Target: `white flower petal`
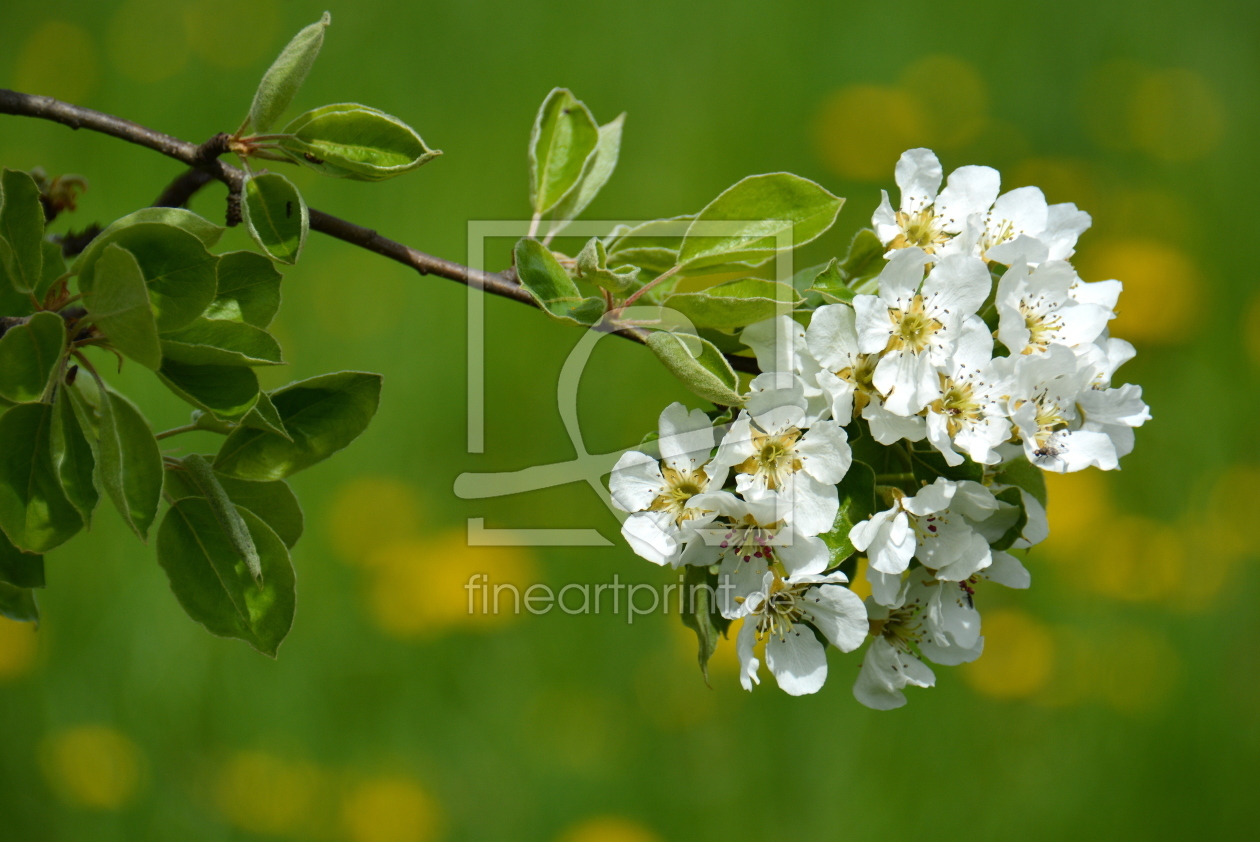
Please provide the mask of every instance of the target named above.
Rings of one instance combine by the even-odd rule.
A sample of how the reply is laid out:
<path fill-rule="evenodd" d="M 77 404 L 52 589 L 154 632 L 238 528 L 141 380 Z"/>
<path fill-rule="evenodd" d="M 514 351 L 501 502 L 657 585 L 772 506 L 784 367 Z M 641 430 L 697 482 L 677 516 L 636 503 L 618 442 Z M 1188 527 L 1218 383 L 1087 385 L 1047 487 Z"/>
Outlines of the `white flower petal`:
<path fill-rule="evenodd" d="M 817 639 L 812 630 L 805 626 L 799 625 L 794 627 L 782 637 L 771 635 L 766 645 L 766 661 L 780 688 L 790 695 L 797 696 L 814 693 L 821 689 L 825 682 L 827 674 L 827 664 L 824 646 Z"/>

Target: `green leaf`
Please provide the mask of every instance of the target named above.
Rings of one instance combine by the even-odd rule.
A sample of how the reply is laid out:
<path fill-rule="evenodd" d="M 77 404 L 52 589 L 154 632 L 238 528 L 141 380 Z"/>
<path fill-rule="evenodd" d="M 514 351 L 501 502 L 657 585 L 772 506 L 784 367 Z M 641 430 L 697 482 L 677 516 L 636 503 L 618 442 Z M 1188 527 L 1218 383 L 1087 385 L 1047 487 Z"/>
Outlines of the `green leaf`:
<path fill-rule="evenodd" d="M 55 242 L 44 240 L 41 244 L 43 259 L 42 277 L 34 293 L 36 298 L 42 301 L 48 291 L 56 281 L 66 274 L 66 265 L 61 246 Z"/>
<path fill-rule="evenodd" d="M 92 442 L 88 439 L 76 411 L 72 394 L 74 387 L 62 387 L 57 390 L 51 433 L 51 446 L 53 461 L 67 498 L 80 514 L 85 524 L 90 527 L 92 514 L 99 500 L 99 493 L 95 483 L 96 460 Z"/>
<path fill-rule="evenodd" d="M 531 203 L 535 214 L 542 214 L 556 206 L 577 184 L 585 169 L 587 160 L 595 152 L 600 140 L 600 130 L 589 110 L 566 89 L 558 88 L 550 92 L 540 108 L 531 132 L 529 155 L 531 181 L 530 192 Z"/>
<path fill-rule="evenodd" d="M 782 312 L 789 313 L 801 302 L 801 298 L 791 286 L 783 283 L 759 279 L 748 278 L 725 282 L 698 292 L 676 293 L 665 298 L 663 306 L 677 311 L 688 317 L 696 327 L 727 329 L 742 327 L 771 318 Z"/>
<path fill-rule="evenodd" d="M 45 219 L 39 188 L 28 173 L 4 168 L 0 181 L 0 237 L 4 238 L 8 247 L 0 256 L 4 259 L 2 268 L 8 276 L 10 285 L 19 293 L 31 293 L 38 288 L 42 278 L 43 262 L 42 240 L 44 231 Z"/>
<path fill-rule="evenodd" d="M 584 297 L 569 275 L 550 251 L 532 237 L 519 240 L 514 250 L 514 262 L 518 278 L 523 286 L 546 313 L 561 321 L 584 326 L 590 326 L 598 322 L 604 313 L 605 306 L 603 300 L 598 298 Z"/>
<path fill-rule="evenodd" d="M 0 583 L 0 615 L 19 622 L 29 622 L 38 623 L 39 619 L 38 608 L 31 590 Z"/>
<path fill-rule="evenodd" d="M 165 223 L 141 222 L 117 229 L 104 243 L 99 236 L 84 255 L 92 254 L 90 260 L 75 262 L 79 268 L 79 288 L 86 296 L 94 291 L 96 265 L 107 244 L 116 244 L 130 252 L 139 264 L 145 279 L 159 332 L 178 330 L 196 319 L 214 299 L 217 291 L 217 257 L 209 253 L 202 241 L 188 231 Z"/>
<path fill-rule="evenodd" d="M 548 234 L 555 236 L 572 220 L 582 213 L 611 177 L 618 161 L 625 113 L 600 128 L 595 152 L 588 156 L 578 180 L 553 209 L 554 222 Z"/>
<path fill-rule="evenodd" d="M 300 193 L 286 177 L 278 173 L 264 173 L 247 178 L 243 189 L 242 218 L 250 234 L 262 250 L 274 260 L 288 264 L 296 264 L 309 229 L 309 211 Z"/>
<path fill-rule="evenodd" d="M 913 473 L 916 479 L 930 485 L 940 476 L 953 481 L 967 481 L 983 482 L 984 468 L 967 457 L 958 465 L 951 467 L 937 450 L 917 450 L 911 446 L 909 450 Z"/>
<path fill-rule="evenodd" d="M 31 403 L 9 408 L 0 419 L 0 500 L 0 528 L 17 548 L 32 553 L 44 553 L 65 542 L 83 527 L 82 518 L 66 496 L 53 461 L 50 442 L 54 408 L 51 404 Z"/>
<path fill-rule="evenodd" d="M 262 583 L 262 573 L 259 555 L 243 517 L 218 480 L 209 463 L 199 454 L 190 454 L 181 461 L 189 481 L 199 490 L 199 496 L 206 500 L 235 554 L 243 561 L 256 582 Z"/>
<path fill-rule="evenodd" d="M 412 171 L 441 155 L 441 151 L 430 149 L 416 131 L 400 119 L 371 107 L 355 103 L 340 103 L 319 108 L 301 115 L 284 128 L 284 135 L 278 141 L 280 151 L 294 161 L 329 176 L 369 182 L 381 181 Z"/>
<path fill-rule="evenodd" d="M 873 284 L 867 289 L 867 284 L 879 274 L 887 263 L 883 256 L 887 250 L 872 229 L 861 229 L 855 235 L 850 245 L 848 254 L 839 267 L 845 282 L 858 293 L 870 293 L 875 291 Z"/>
<path fill-rule="evenodd" d="M 1014 506 L 1017 512 L 1016 519 L 1003 535 L 997 540 L 991 542 L 991 549 L 996 550 L 1007 550 L 1020 538 L 1028 522 L 1028 515 L 1020 489 L 1016 487 L 1010 487 L 994 494 L 998 500 Z"/>
<path fill-rule="evenodd" d="M 191 365 L 166 358 L 158 374 L 163 383 L 177 395 L 195 407 L 225 419 L 239 418 L 253 407 L 259 393 L 258 379 L 252 368 L 237 366 L 207 365 Z"/>
<path fill-rule="evenodd" d="M 818 292 L 827 303 L 850 302 L 856 295 L 855 291 L 848 286 L 839 267 L 840 263 L 838 258 L 834 258 L 818 272 L 809 283 L 807 291 Z"/>
<path fill-rule="evenodd" d="M 322 46 L 325 30 L 331 21 L 329 13 L 325 12 L 319 21 L 302 29 L 286 46 L 264 75 L 255 94 L 246 123 L 256 135 L 267 132 L 291 103 L 310 70 Z"/>
<path fill-rule="evenodd" d="M 40 401 L 57 367 L 66 346 L 65 321 L 55 313 L 39 312 L 31 316 L 28 322 L 11 327 L 0 339 L 0 396 L 15 403 Z"/>
<path fill-rule="evenodd" d="M 162 354 L 169 360 L 192 365 L 246 366 L 283 364 L 281 348 L 274 338 L 264 330 L 242 322 L 200 318 L 181 330 L 167 334 L 161 339 Z"/>
<path fill-rule="evenodd" d="M 100 418 L 97 454 L 101 484 L 125 522 L 142 540 L 147 540 L 148 532 L 157 514 L 162 488 L 163 463 L 158 444 L 148 423 L 134 405 L 126 397 L 102 388 L 98 407 Z"/>
<path fill-rule="evenodd" d="M 261 565 L 262 581 L 256 581 L 224 532 L 209 503 L 204 498 L 192 497 L 176 501 L 166 513 L 157 535 L 157 559 L 167 575 L 172 591 L 188 615 L 216 636 L 242 639 L 261 652 L 273 657 L 292 626 L 295 604 L 295 578 L 288 550 L 278 536 L 258 516 L 243 508 L 237 509 L 256 548 Z"/>
<path fill-rule="evenodd" d="M 854 461 L 838 486 L 839 508 L 831 530 L 819 536 L 828 547 L 830 554 L 829 568 L 836 567 L 852 555 L 856 550 L 849 538 L 849 533 L 856 524 L 868 518 L 877 511 L 875 495 L 876 478 L 873 469 L 863 462 Z"/>
<path fill-rule="evenodd" d="M 204 318 L 243 322 L 259 328 L 267 328 L 278 311 L 281 302 L 280 285 L 282 277 L 271 260 L 255 252 L 237 251 L 221 255 L 217 265 L 217 295 L 204 314 Z"/>
<path fill-rule="evenodd" d="M 237 506 L 248 510 L 264 521 L 290 549 L 301 538 L 304 528 L 304 517 L 296 496 L 286 481 L 257 482 L 240 480 L 215 472 L 215 478 L 232 502 Z M 191 482 L 188 471 L 168 468 L 166 475 L 166 491 L 173 500 L 204 496 L 199 488 Z"/>
<path fill-rule="evenodd" d="M 7 266 L 13 260 L 13 251 L 4 237 L 0 235 L 0 315 L 12 317 L 19 317 L 27 315 L 34 311 L 34 306 L 29 294 L 20 292 L 9 282 Z"/>
<path fill-rule="evenodd" d="M 259 392 L 257 400 L 254 405 L 242 418 L 239 422 L 242 426 L 277 434 L 288 440 L 293 440 L 284 426 L 283 421 L 269 396 L 264 392 Z"/>
<path fill-rule="evenodd" d="M 291 384 L 268 394 L 292 440 L 257 429 L 239 428 L 231 433 L 224 442 L 214 462 L 215 470 L 240 479 L 263 481 L 281 479 L 322 461 L 348 445 L 366 429 L 378 406 L 382 379 L 380 375 L 356 372 L 338 372 Z"/>
<path fill-rule="evenodd" d="M 16 547 L 0 532 L 0 584 L 5 584 L 18 588 L 45 588 L 45 574 L 43 556 L 24 552 Z"/>
<path fill-rule="evenodd" d="M 689 334 L 658 331 L 648 335 L 647 344 L 669 371 L 681 381 L 693 393 L 716 404 L 731 406 L 742 405 L 743 399 L 738 393 L 738 382 L 735 373 L 720 351 L 711 342 Z"/>
<path fill-rule="evenodd" d="M 599 238 L 591 238 L 575 258 L 577 277 L 615 293 L 622 293 L 637 285 L 639 273 L 638 267 L 627 265 L 619 266 L 615 269 L 609 268 L 604 244 Z"/>
<path fill-rule="evenodd" d="M 84 294 L 84 302 L 95 324 L 118 350 L 155 372 L 161 365 L 162 351 L 148 290 L 141 268 L 133 255 L 115 243 L 111 243 L 102 252 L 95 265 L 95 281 L 92 291 Z"/>
<path fill-rule="evenodd" d="M 79 273 L 96 260 L 107 245 L 114 241 L 114 237 L 120 230 L 143 223 L 166 225 L 180 229 L 194 236 L 208 249 L 216 245 L 226 229 L 211 222 L 191 211 L 181 208 L 154 207 L 142 209 L 116 220 L 98 234 L 77 258 L 70 268 L 72 272 Z"/>
<path fill-rule="evenodd" d="M 698 645 L 698 661 L 704 680 L 708 683 L 707 665 L 717 648 L 721 637 L 725 636 L 731 621 L 722 616 L 718 603 L 718 575 L 715 568 L 687 565 L 685 569 L 684 588 L 680 612 L 683 623 L 696 633 Z"/>
<path fill-rule="evenodd" d="M 609 259 L 614 265 L 633 264 L 658 275 L 674 267 L 677 263 L 683 238 L 695 215 L 684 215 L 676 217 L 645 222 L 633 227 L 617 236 L 607 247 Z"/>
<path fill-rule="evenodd" d="M 776 173 L 747 177 L 722 193 L 696 217 L 681 245 L 679 260 L 690 268 L 740 261 L 755 265 L 769 261 L 779 250 L 776 235 L 788 232 L 790 247 L 794 248 L 815 239 L 833 225 L 844 200 L 833 195 L 814 182 L 788 173 Z M 714 236 L 715 223 L 724 223 Z"/>
<path fill-rule="evenodd" d="M 1048 495 L 1043 471 L 1021 457 L 1001 465 L 995 479 L 997 483 L 1015 486 L 1024 490 L 1040 503 L 1044 507 L 1048 507 Z"/>

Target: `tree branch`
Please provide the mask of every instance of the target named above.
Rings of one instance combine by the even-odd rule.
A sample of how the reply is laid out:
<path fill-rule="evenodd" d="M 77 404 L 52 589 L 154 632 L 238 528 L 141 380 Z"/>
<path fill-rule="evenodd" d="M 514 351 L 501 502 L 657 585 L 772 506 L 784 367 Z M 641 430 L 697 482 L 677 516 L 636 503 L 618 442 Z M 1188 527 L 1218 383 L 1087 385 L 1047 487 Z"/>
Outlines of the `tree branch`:
<path fill-rule="evenodd" d="M 155 204 L 166 206 L 182 206 L 201 187 L 213 179 L 225 183 L 231 193 L 240 193 L 244 179 L 244 171 L 219 160 L 217 156 L 226 152 L 226 135 L 220 134 L 200 145 L 185 141 L 109 114 L 63 102 L 53 98 L 0 89 L 0 114 L 40 118 L 63 124 L 75 130 L 88 129 L 151 149 L 183 163 L 193 169 L 170 184 Z M 517 280 L 513 270 L 497 273 L 485 272 L 434 256 L 381 236 L 377 232 L 311 208 L 309 225 L 312 229 L 373 252 L 412 268 L 424 275 L 435 275 L 532 306 L 539 306 Z M 754 359 L 728 354 L 727 359 L 735 369 L 756 374 L 758 370 Z M 640 328 L 627 327 L 612 332 L 645 345 L 648 332 Z"/>

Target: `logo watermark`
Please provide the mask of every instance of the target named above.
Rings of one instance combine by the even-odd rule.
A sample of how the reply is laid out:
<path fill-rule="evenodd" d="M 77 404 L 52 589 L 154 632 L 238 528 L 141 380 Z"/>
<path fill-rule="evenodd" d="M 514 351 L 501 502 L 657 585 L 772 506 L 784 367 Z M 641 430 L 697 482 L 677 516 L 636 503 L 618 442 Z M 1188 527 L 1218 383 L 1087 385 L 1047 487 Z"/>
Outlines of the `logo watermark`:
<path fill-rule="evenodd" d="M 625 615 L 628 624 L 634 624 L 635 618 L 659 612 L 663 614 L 694 614 L 705 604 L 728 616 L 738 606 L 737 598 L 732 593 L 736 587 L 728 575 L 718 575 L 716 585 L 701 583 L 686 584 L 681 574 L 678 581 L 659 585 L 639 582 L 623 583 L 615 572 L 610 583 L 569 583 L 557 588 L 540 582 L 523 586 L 514 583 L 494 582 L 488 574 L 476 573 L 470 576 L 466 585 L 468 614 L 497 615 L 501 613 L 519 615 L 523 611 L 536 615 L 545 615 L 556 609 L 568 615 L 602 614 Z"/>

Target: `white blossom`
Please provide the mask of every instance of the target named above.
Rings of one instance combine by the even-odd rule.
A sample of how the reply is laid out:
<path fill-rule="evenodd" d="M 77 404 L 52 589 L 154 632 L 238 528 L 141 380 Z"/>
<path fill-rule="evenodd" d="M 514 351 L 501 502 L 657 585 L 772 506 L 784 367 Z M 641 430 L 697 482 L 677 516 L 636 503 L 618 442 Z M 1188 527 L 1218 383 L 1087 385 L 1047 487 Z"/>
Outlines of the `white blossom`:
<path fill-rule="evenodd" d="M 996 447 L 1009 437 L 1010 423 L 1005 413 L 1005 399 L 1009 386 L 1000 369 L 991 366 L 993 341 L 988 329 L 978 317 L 969 317 L 963 326 L 958 344 L 947 370 L 941 373 L 940 395 L 928 405 L 926 415 L 927 438 L 952 467 L 963 463 L 962 451 L 978 464 L 992 464 L 1000 460 Z"/>
<path fill-rule="evenodd" d="M 1063 261 L 1048 261 L 1034 268 L 1021 260 L 1014 262 L 999 282 L 995 302 L 999 315 L 998 339 L 1014 354 L 1027 354 L 1044 352 L 1053 344 L 1071 347 L 1092 343 L 1100 336 L 1114 314 L 1110 308 L 1096 303 L 1084 303 L 1071 294 L 1072 287 L 1080 281 L 1071 265 Z"/>

